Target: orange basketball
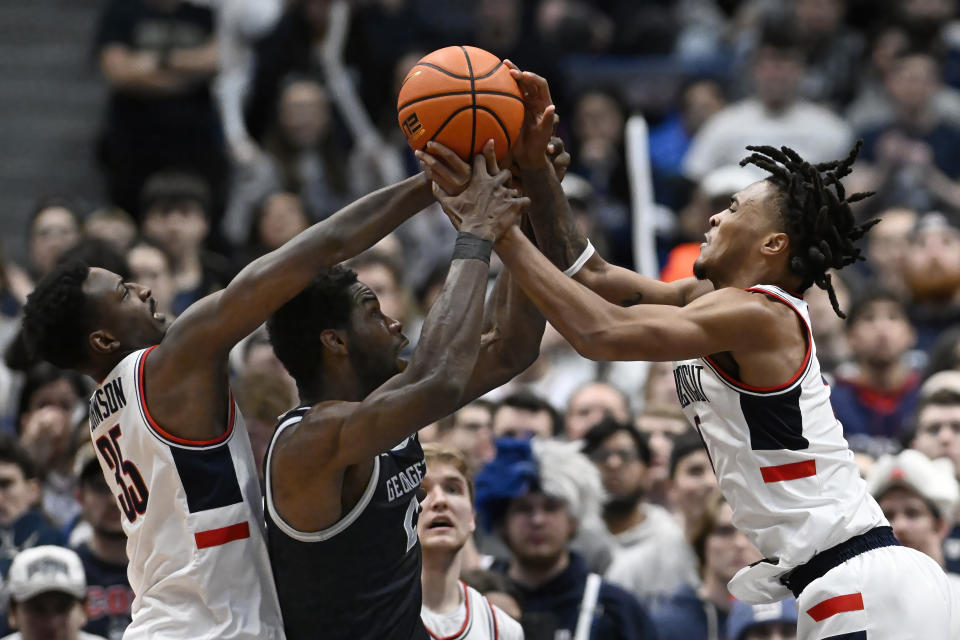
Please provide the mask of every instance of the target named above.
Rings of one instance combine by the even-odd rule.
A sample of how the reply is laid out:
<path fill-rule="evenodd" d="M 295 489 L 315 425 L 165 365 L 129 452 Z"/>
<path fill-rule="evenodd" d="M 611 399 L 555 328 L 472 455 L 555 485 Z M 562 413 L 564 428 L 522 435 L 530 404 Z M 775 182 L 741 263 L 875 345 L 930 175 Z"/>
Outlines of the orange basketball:
<path fill-rule="evenodd" d="M 481 152 L 483 146 L 489 138 L 494 140 L 497 158 L 502 159 L 517 138 L 523 121 L 524 108 L 520 91 L 508 68 L 494 55 L 484 50 L 469 46 L 451 46 L 432 52 L 417 62 L 405 78 L 398 96 L 398 121 L 409 145 L 415 150 L 421 149 L 431 140 L 444 144 L 466 160 Z"/>

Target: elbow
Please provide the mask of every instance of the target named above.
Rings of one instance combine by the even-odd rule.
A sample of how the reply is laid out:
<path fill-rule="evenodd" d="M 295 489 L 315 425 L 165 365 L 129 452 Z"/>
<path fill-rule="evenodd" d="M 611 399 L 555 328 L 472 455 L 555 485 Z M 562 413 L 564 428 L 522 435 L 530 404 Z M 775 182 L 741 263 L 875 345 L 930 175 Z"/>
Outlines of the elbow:
<path fill-rule="evenodd" d="M 575 339 L 570 341 L 572 346 L 579 354 L 585 358 L 596 361 L 610 361 L 617 360 L 616 347 L 612 336 L 608 330 L 602 329 L 599 329 L 577 334 Z"/>

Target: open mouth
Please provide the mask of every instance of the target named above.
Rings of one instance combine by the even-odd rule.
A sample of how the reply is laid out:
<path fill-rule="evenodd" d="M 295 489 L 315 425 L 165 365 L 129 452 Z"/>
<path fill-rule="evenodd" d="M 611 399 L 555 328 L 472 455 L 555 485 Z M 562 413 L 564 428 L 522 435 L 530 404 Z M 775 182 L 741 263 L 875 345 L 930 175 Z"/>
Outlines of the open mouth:
<path fill-rule="evenodd" d="M 148 299 L 148 303 L 154 320 L 161 322 L 165 322 L 165 314 L 157 312 L 157 301 L 152 297 Z"/>
<path fill-rule="evenodd" d="M 445 517 L 437 517 L 429 524 L 427 528 L 428 530 L 441 529 L 452 529 L 453 525 L 452 521 Z"/>

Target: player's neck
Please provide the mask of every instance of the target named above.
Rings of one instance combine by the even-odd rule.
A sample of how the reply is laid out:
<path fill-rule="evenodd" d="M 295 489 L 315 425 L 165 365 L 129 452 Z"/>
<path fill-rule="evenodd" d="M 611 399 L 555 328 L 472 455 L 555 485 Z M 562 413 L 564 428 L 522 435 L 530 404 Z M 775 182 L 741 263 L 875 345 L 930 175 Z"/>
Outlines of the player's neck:
<path fill-rule="evenodd" d="M 450 553 L 444 551 L 431 551 L 422 553 L 422 567 L 421 578 L 423 603 L 427 608 L 436 613 L 443 614 L 453 611 L 458 607 L 461 601 L 463 590 L 459 580 L 461 565 L 460 552 Z"/>
<path fill-rule="evenodd" d="M 328 369 L 324 371 L 322 377 L 312 384 L 299 386 L 300 405 L 312 405 L 320 402 L 336 400 L 341 401 L 358 402 L 362 400 L 368 395 L 362 384 L 351 373 L 339 370 L 333 371 Z"/>

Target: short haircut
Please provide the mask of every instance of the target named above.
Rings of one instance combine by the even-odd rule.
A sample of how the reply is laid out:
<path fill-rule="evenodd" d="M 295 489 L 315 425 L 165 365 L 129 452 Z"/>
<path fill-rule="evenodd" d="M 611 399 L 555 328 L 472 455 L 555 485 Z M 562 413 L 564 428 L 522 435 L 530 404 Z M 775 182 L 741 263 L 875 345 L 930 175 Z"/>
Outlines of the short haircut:
<path fill-rule="evenodd" d="M 604 418 L 590 429 L 584 437 L 584 443 L 583 452 L 588 456 L 600 447 L 605 440 L 619 432 L 626 432 L 634 442 L 639 460 L 649 467 L 651 460 L 651 454 L 646 437 L 629 422 L 621 422 L 610 416 Z"/>
<path fill-rule="evenodd" d="M 897 306 L 903 317 L 904 321 L 909 322 L 907 311 L 903 298 L 896 293 L 888 289 L 876 287 L 869 289 L 854 300 L 847 314 L 846 329 L 851 330 L 871 305 L 877 302 L 890 302 Z"/>
<path fill-rule="evenodd" d="M 205 216 L 209 218 L 212 202 L 211 189 L 203 178 L 195 174 L 176 171 L 161 171 L 150 176 L 141 190 L 140 199 L 141 212 L 145 215 L 153 206 L 161 206 L 165 212 L 172 207 L 185 202 L 193 202 L 200 206 Z"/>
<path fill-rule="evenodd" d="M 940 389 L 926 397 L 921 397 L 914 409 L 913 415 L 908 427 L 901 433 L 899 439 L 904 448 L 910 448 L 911 443 L 917 435 L 919 430 L 919 420 L 921 415 L 928 407 L 935 406 L 960 406 L 960 390 L 946 389 Z"/>
<path fill-rule="evenodd" d="M 781 16 L 776 16 L 767 19 L 761 26 L 756 49 L 769 48 L 784 52 L 795 52 L 799 54 L 802 50 L 802 44 L 799 33 L 791 20 Z"/>
<path fill-rule="evenodd" d="M 705 450 L 704 445 L 699 435 L 691 430 L 679 435 L 674 441 L 669 460 L 669 478 L 674 479 L 678 467 L 681 461 L 688 456 L 697 452 Z"/>
<path fill-rule="evenodd" d="M 58 368 L 46 362 L 42 362 L 35 365 L 28 371 L 20 395 L 18 405 L 18 430 L 19 428 L 19 417 L 23 416 L 28 410 L 31 397 L 42 387 L 62 379 L 67 381 L 78 398 L 82 401 L 86 399 L 90 392 L 83 376 L 75 372 Z"/>
<path fill-rule="evenodd" d="M 494 411 L 494 419 L 498 410 L 503 407 L 508 407 L 520 410 L 536 413 L 545 411 L 549 414 L 551 419 L 552 435 L 557 436 L 563 433 L 564 425 L 563 417 L 559 413 L 548 401 L 529 391 L 520 391 L 509 395 L 501 400 Z"/>
<path fill-rule="evenodd" d="M 442 464 L 446 464 L 456 469 L 464 478 L 466 483 L 471 504 L 474 504 L 475 494 L 474 481 L 469 469 L 469 466 L 465 457 L 462 452 L 452 447 L 436 443 L 425 443 L 423 446 L 425 460 L 428 465 L 432 462 Z"/>
<path fill-rule="evenodd" d="M 13 464 L 20 468 L 26 480 L 34 479 L 38 478 L 39 471 L 37 465 L 28 452 L 18 440 L 10 434 L 0 434 L 0 463 Z"/>
<path fill-rule="evenodd" d="M 23 310 L 23 335 L 28 350 L 33 356 L 41 358 L 62 368 L 76 368 L 87 359 L 86 344 L 87 335 L 94 329 L 95 309 L 81 288 L 89 273 L 89 266 L 80 260 L 68 260 L 59 263 L 38 283 L 35 289 L 28 297 Z"/>
<path fill-rule="evenodd" d="M 326 329 L 342 329 L 348 326 L 354 302 L 349 292 L 350 287 L 357 282 L 356 273 L 339 264 L 320 274 L 300 293 L 277 310 L 267 322 L 268 335 L 278 358 L 300 387 L 314 380 L 321 370 L 324 349 L 320 339 L 321 332 Z"/>

